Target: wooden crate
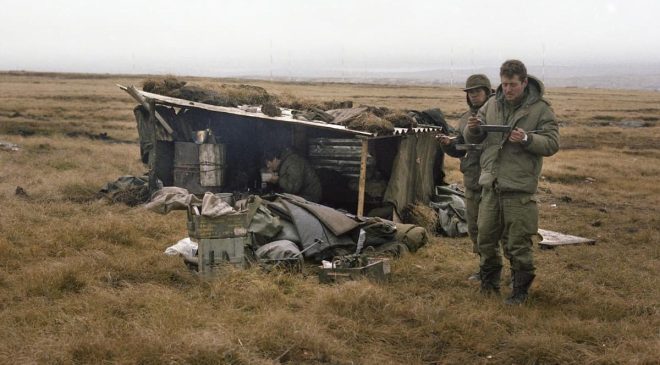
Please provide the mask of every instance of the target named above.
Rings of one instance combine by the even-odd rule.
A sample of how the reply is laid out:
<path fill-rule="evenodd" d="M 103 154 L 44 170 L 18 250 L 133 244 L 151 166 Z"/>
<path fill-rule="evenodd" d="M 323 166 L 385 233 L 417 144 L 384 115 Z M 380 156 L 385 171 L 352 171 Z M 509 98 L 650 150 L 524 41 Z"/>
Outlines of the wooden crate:
<path fill-rule="evenodd" d="M 189 210 L 187 226 L 190 237 L 200 239 L 205 238 L 209 239 L 226 238 L 243 237 L 248 234 L 247 230 L 248 224 L 247 217 L 247 213 L 242 213 L 228 214 L 213 218 L 192 214 Z"/>
<path fill-rule="evenodd" d="M 250 236 L 245 236 L 241 237 L 225 238 L 215 239 L 203 238 L 195 240 L 198 244 L 198 270 L 202 275 L 211 276 L 217 274 L 219 268 L 224 265 L 232 265 L 238 268 L 244 268 L 247 264 L 245 253 L 247 248 L 251 243 Z"/>

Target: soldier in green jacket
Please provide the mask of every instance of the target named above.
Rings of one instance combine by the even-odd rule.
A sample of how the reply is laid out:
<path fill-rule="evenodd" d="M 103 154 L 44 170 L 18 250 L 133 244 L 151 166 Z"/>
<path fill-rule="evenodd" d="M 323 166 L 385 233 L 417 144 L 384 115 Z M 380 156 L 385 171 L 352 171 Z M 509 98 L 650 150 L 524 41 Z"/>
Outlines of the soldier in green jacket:
<path fill-rule="evenodd" d="M 479 150 L 472 150 L 468 151 L 456 149 L 456 145 L 466 143 L 463 133 L 468 121 L 469 117 L 476 116 L 479 109 L 488 99 L 493 93 L 490 81 L 486 75 L 480 74 L 475 74 L 468 77 L 465 87 L 463 90 L 466 94 L 466 99 L 469 109 L 461 116 L 457 130 L 457 135 L 454 139 L 442 134 L 437 137 L 441 145 L 442 150 L 448 155 L 452 157 L 460 158 L 460 170 L 463 174 L 464 185 L 465 189 L 466 215 L 469 235 L 473 243 L 473 252 L 478 254 L 477 237 L 478 228 L 477 223 L 479 204 L 481 197 L 481 187 L 478 182 L 481 170 L 479 161 L 481 153 Z M 469 277 L 473 280 L 479 280 L 479 274 L 478 272 Z"/>
<path fill-rule="evenodd" d="M 498 241 L 503 240 L 509 256 L 513 279 L 513 291 L 504 303 L 511 304 L 521 304 L 526 301 L 529 288 L 535 276 L 531 237 L 538 232 L 538 212 L 535 195 L 542 166 L 543 156 L 553 156 L 559 149 L 559 134 L 557 121 L 548 101 L 543 98 L 544 88 L 541 81 L 527 74 L 525 65 L 517 60 L 508 60 L 501 65 L 500 72 L 501 84 L 498 88 L 495 97 L 490 99 L 480 110 L 477 117 L 470 117 L 464 132 L 468 142 L 482 144 L 483 148 L 480 160 L 481 168 L 479 183 L 483 187 L 478 220 L 478 244 L 481 257 L 481 288 L 484 293 L 499 293 L 502 262 Z M 507 126 L 504 131 L 495 131 L 487 125 Z"/>
<path fill-rule="evenodd" d="M 266 182 L 278 185 L 283 192 L 300 196 L 307 200 L 314 202 L 320 202 L 322 191 L 320 180 L 314 169 L 308 161 L 288 148 L 280 149 L 275 148 L 268 150 L 264 153 L 264 161 L 268 170 L 273 173 L 271 178 Z"/>

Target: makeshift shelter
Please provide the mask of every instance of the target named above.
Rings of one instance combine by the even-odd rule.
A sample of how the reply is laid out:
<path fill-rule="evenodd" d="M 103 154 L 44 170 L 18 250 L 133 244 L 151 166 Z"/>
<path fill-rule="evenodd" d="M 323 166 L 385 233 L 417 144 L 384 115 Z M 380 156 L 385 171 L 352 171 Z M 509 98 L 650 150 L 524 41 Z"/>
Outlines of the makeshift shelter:
<path fill-rule="evenodd" d="M 135 88 L 117 85 L 140 103 L 134 110 L 139 132 L 142 161 L 150 166 L 150 187 L 152 191 L 161 186 L 181 186 L 196 194 L 206 191 L 249 195 L 264 193 L 261 181 L 261 156 L 267 148 L 279 146 L 292 147 L 308 159 L 317 170 L 323 187 L 322 203 L 337 208 L 342 208 L 360 215 L 369 210 L 391 204 L 398 215 L 409 203 L 428 203 L 434 188 L 433 170 L 437 150 L 434 135 L 442 128 L 424 124 L 414 128 L 396 128 L 390 133 L 370 132 L 321 121 L 296 119 L 292 110 L 282 108 L 280 117 L 263 114 L 260 106 L 223 107 L 146 92 Z"/>

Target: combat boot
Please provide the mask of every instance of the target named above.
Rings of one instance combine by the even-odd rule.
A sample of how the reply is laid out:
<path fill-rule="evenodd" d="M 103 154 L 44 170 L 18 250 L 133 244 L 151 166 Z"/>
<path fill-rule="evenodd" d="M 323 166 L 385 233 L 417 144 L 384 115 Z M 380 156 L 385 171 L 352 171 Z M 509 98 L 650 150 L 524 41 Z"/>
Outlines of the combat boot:
<path fill-rule="evenodd" d="M 523 304 L 527 300 L 528 294 L 528 290 L 532 283 L 535 277 L 533 273 L 518 271 L 513 271 L 513 290 L 511 294 L 504 302 L 505 304 L 510 305 L 519 305 Z"/>
<path fill-rule="evenodd" d="M 480 272 L 480 277 L 481 281 L 480 292 L 487 296 L 494 295 L 499 296 L 500 292 L 500 287 L 501 267 L 498 268 L 485 270 L 482 268 Z"/>

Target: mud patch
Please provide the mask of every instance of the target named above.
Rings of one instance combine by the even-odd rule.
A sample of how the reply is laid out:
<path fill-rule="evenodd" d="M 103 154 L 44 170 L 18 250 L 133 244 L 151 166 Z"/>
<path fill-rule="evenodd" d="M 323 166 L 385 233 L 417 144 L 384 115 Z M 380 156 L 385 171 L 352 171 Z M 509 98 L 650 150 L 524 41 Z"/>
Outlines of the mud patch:
<path fill-rule="evenodd" d="M 608 127 L 631 128 L 639 128 L 654 127 L 656 124 L 657 118 L 653 117 L 649 117 L 645 118 L 639 118 L 642 120 L 624 120 L 616 121 L 597 119 L 589 123 L 588 125 L 598 127 Z"/>
<path fill-rule="evenodd" d="M 568 184 L 566 185 L 576 184 L 589 183 L 595 181 L 593 178 L 584 175 L 563 173 L 550 173 L 542 175 L 542 179 L 551 183 Z"/>
<path fill-rule="evenodd" d="M 33 136 L 38 134 L 48 136 L 52 133 L 50 131 L 42 130 L 28 126 L 16 125 L 9 125 L 5 127 L 3 132 L 8 135 L 18 135 L 24 137 L 28 137 Z"/>
<path fill-rule="evenodd" d="M 90 132 L 82 131 L 72 131 L 64 133 L 67 137 L 76 138 L 84 137 L 94 140 L 104 141 L 104 142 L 120 144 L 135 144 L 135 141 L 122 140 L 114 138 L 109 136 L 107 132 L 103 132 L 96 134 Z"/>

